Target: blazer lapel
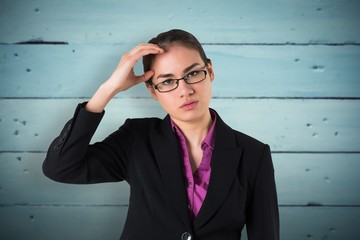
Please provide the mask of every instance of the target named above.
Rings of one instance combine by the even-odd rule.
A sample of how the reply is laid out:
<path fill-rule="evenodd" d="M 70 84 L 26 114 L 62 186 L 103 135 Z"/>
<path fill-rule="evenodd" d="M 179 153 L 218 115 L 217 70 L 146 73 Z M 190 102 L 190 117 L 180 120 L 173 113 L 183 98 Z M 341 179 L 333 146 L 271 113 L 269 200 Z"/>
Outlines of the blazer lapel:
<path fill-rule="evenodd" d="M 164 184 L 166 188 L 168 196 L 170 197 L 177 212 L 187 228 L 191 228 L 191 224 L 188 212 L 187 202 L 188 202 L 184 183 L 184 179 L 182 169 L 183 168 L 177 139 L 173 131 L 172 132 L 169 116 L 167 116 L 161 123 L 158 129 L 154 132 L 150 134 L 151 141 L 162 178 Z"/>
<path fill-rule="evenodd" d="M 194 230 L 198 229 L 207 222 L 222 204 L 234 180 L 235 175 L 237 171 L 242 152 L 242 148 L 238 147 L 236 137 L 233 130 L 229 127 L 218 117 L 215 132 L 216 136 L 215 147 L 213 153 L 211 165 L 211 174 L 210 181 L 207 193 L 202 206 L 197 216 L 194 221 Z"/>

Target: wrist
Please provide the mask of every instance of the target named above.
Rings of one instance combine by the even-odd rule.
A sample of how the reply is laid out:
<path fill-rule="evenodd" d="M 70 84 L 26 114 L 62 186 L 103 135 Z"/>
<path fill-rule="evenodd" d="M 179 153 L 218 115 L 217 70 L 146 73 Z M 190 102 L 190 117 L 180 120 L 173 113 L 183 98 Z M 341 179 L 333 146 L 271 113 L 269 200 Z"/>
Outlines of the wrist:
<path fill-rule="evenodd" d="M 103 111 L 105 107 L 111 99 L 117 92 L 117 91 L 108 84 L 104 84 L 106 83 L 102 84 L 86 105 L 85 108 L 88 111 L 92 112 L 99 113 Z"/>
<path fill-rule="evenodd" d="M 117 93 L 121 91 L 115 86 L 110 82 L 112 81 L 107 81 L 103 83 L 102 83 L 97 91 L 100 94 L 104 97 L 106 97 L 110 99 L 117 94 Z"/>

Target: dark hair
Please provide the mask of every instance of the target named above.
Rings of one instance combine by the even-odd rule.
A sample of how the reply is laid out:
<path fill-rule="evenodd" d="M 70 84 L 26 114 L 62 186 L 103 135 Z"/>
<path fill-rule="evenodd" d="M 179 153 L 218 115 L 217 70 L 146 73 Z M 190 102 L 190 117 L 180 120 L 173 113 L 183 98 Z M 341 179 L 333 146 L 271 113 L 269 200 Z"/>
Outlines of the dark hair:
<path fill-rule="evenodd" d="M 190 33 L 183 30 L 178 29 L 174 29 L 169 31 L 161 33 L 156 37 L 151 39 L 148 43 L 156 44 L 166 52 L 171 45 L 178 44 L 184 47 L 198 51 L 202 60 L 203 60 L 206 65 L 211 61 L 207 58 L 205 53 L 199 41 L 195 37 L 195 36 Z M 155 55 L 147 55 L 143 57 L 143 62 L 142 60 L 144 72 L 148 71 L 152 68 L 152 64 L 155 57 Z M 152 84 L 152 79 L 147 80 L 147 84 Z"/>

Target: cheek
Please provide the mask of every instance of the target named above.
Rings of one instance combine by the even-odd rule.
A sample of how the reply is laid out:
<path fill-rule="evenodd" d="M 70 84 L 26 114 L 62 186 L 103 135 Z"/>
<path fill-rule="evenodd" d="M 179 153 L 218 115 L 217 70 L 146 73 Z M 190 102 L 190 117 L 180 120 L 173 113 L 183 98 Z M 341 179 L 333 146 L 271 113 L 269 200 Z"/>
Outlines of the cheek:
<path fill-rule="evenodd" d="M 158 99 L 159 102 L 164 109 L 167 110 L 174 105 L 174 98 L 168 95 L 161 95 L 163 96 L 159 96 Z"/>
<path fill-rule="evenodd" d="M 196 90 L 204 96 L 211 96 L 212 94 L 212 85 L 210 81 L 209 82 L 205 82 L 204 80 L 204 84 L 201 87 Z"/>

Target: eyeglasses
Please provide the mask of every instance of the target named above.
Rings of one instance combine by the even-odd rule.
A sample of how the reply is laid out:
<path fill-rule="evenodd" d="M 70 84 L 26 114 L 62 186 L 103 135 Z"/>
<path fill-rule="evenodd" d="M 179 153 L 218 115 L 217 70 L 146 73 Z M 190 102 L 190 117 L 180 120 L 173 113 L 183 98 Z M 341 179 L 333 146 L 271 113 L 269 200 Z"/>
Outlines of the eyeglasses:
<path fill-rule="evenodd" d="M 181 78 L 177 79 L 167 79 L 155 85 L 154 86 L 155 89 L 162 93 L 169 92 L 174 90 L 179 86 L 179 82 L 180 80 L 184 80 L 187 84 L 195 84 L 200 82 L 206 79 L 207 71 L 205 70 L 196 70 L 198 71 L 193 71 L 189 73 L 185 76 Z"/>

